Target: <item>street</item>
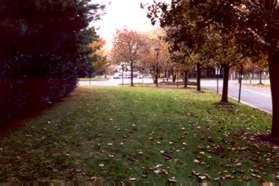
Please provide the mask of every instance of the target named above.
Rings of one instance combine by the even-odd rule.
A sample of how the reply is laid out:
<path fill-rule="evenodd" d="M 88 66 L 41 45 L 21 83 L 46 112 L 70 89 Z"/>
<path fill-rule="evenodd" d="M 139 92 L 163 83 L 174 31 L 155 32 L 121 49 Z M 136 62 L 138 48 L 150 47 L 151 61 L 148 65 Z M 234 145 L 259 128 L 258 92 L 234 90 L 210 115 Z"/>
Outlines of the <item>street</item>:
<path fill-rule="evenodd" d="M 257 108 L 266 112 L 271 113 L 272 111 L 271 92 L 269 87 L 261 87 L 257 86 L 243 85 L 242 88 L 241 97 L 241 101 L 244 103 Z M 238 99 L 239 90 L 239 86 L 238 81 L 230 81 L 229 86 L 229 96 L 233 98 Z M 201 86 L 204 88 L 211 90 L 217 91 L 217 81 L 215 80 L 202 80 Z M 221 94 L 223 82 L 220 79 L 219 84 L 219 93 Z"/>
<path fill-rule="evenodd" d="M 259 109 L 266 112 L 271 113 L 272 111 L 271 93 L 269 87 L 261 87 L 257 86 L 243 85 L 242 90 L 241 99 L 242 103 L 246 104 Z M 79 82 L 79 86 L 119 86 L 123 83 L 121 79 L 109 79 L 111 80 L 103 81 L 81 81 Z M 232 80 L 229 84 L 229 96 L 235 99 L 238 99 L 239 90 L 239 86 L 238 81 L 234 80 Z M 215 80 L 202 80 L 201 83 L 202 88 L 203 88 L 217 92 L 217 81 Z M 150 78 L 139 79 L 135 78 L 133 83 L 152 83 L 152 79 Z M 219 92 L 221 95 L 222 89 L 222 84 L 223 84 L 222 80 L 219 80 Z M 130 79 L 124 79 L 124 84 L 128 84 L 130 83 Z M 263 82 L 267 84 L 269 83 L 267 82 Z M 245 81 L 242 83 L 246 83 Z M 193 81 L 195 80 L 190 80 Z"/>

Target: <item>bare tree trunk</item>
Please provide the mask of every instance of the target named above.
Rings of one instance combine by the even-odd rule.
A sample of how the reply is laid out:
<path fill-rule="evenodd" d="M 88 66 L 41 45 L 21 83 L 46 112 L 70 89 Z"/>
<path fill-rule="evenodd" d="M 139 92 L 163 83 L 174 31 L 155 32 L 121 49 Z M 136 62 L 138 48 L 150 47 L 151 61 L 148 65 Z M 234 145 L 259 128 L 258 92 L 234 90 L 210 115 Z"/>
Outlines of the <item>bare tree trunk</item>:
<path fill-rule="evenodd" d="M 279 67 L 279 56 L 277 46 L 277 42 L 272 44 L 269 50 L 269 59 L 268 59 L 270 78 L 271 89 L 272 99 L 273 110 L 272 117 L 272 126 L 271 137 L 277 139 L 278 141 L 279 137 L 279 88 L 279 75 L 278 71 Z M 264 2 L 265 8 L 266 10 L 270 10 L 274 9 L 277 5 L 277 1 L 275 0 L 265 0 Z M 272 33 L 271 35 L 267 36 L 268 39 L 273 38 L 273 37 Z"/>
<path fill-rule="evenodd" d="M 157 62 L 156 67 L 156 72 L 155 79 L 156 87 L 160 86 L 159 85 L 159 66 Z"/>
<path fill-rule="evenodd" d="M 270 81 L 271 85 L 272 101 L 273 106 L 272 123 L 272 128 L 271 135 L 274 139 L 275 138 L 279 139 L 279 75 L 278 71 L 279 67 L 279 54 L 274 54 L 274 52 L 272 56 L 271 54 L 269 57 L 269 65 Z"/>
<path fill-rule="evenodd" d="M 133 80 L 134 76 L 134 68 L 133 61 L 130 62 L 131 74 L 131 78 L 130 76 L 131 84 L 130 84 L 133 88 L 134 84 Z"/>
<path fill-rule="evenodd" d="M 262 81 L 262 75 L 263 71 L 260 71 L 259 74 L 259 84 L 262 85 L 263 84 Z"/>
<path fill-rule="evenodd" d="M 186 69 L 184 72 L 184 88 L 187 88 L 188 86 L 188 72 Z"/>
<path fill-rule="evenodd" d="M 201 91 L 201 64 L 199 63 L 197 63 L 197 91 Z"/>
<path fill-rule="evenodd" d="M 222 97 L 221 102 L 226 103 L 228 103 L 228 90 L 229 78 L 229 74 L 230 66 L 226 64 L 222 65 L 223 67 L 224 72 L 223 81 L 223 86 Z"/>
<path fill-rule="evenodd" d="M 173 72 L 172 80 L 174 84 L 176 81 L 176 74 L 177 73 Z"/>

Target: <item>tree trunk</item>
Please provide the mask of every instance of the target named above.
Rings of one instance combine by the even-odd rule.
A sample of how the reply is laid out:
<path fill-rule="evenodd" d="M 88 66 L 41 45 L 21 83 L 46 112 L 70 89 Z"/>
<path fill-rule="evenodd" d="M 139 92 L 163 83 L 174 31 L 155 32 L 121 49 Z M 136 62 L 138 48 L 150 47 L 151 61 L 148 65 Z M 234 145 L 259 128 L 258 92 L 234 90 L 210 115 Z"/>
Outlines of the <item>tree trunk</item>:
<path fill-rule="evenodd" d="M 133 67 L 134 69 L 133 62 L 130 62 L 131 74 L 130 81 L 131 79 L 131 84 L 130 84 L 133 88 L 134 84 L 133 79 L 134 73 L 133 69 L 134 71 Z"/>
<path fill-rule="evenodd" d="M 199 63 L 197 63 L 197 91 L 201 91 L 201 64 Z"/>
<path fill-rule="evenodd" d="M 272 101 L 273 106 L 272 121 L 272 126 L 271 137 L 276 138 L 278 139 L 279 137 L 279 75 L 278 71 L 279 67 L 279 56 L 278 54 L 274 54 L 269 56 L 269 63 L 270 81 L 271 85 Z"/>
<path fill-rule="evenodd" d="M 229 74 L 230 66 L 226 64 L 222 65 L 223 67 L 224 72 L 223 81 L 223 86 L 222 97 L 221 102 L 226 103 L 228 103 L 228 90 L 229 78 Z"/>
<path fill-rule="evenodd" d="M 188 71 L 185 70 L 184 73 L 184 88 L 187 88 L 188 86 Z"/>
<path fill-rule="evenodd" d="M 156 87 L 158 87 L 159 81 L 159 66 L 157 62 L 156 67 L 156 74 L 155 79 Z"/>
<path fill-rule="evenodd" d="M 260 71 L 259 74 L 259 84 L 262 85 L 263 84 L 262 81 L 262 73 L 264 72 Z"/>
<path fill-rule="evenodd" d="M 172 80 L 174 84 L 176 81 L 176 74 L 177 73 L 173 72 Z"/>

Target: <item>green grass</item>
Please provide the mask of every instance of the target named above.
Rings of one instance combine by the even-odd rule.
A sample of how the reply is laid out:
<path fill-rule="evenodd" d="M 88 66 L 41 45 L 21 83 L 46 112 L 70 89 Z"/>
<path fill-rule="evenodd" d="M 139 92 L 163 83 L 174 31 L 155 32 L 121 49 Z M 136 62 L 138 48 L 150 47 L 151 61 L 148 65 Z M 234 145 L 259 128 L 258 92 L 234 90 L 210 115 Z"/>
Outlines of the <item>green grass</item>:
<path fill-rule="evenodd" d="M 102 76 L 97 76 L 93 78 L 81 78 L 78 80 L 83 81 L 91 81 L 89 80 L 94 81 L 106 81 L 109 79 Z"/>
<path fill-rule="evenodd" d="M 198 93 L 193 90 L 159 89 L 151 88 L 126 88 L 80 88 L 63 102 L 44 114 L 30 121 L 27 125 L 0 141 L 0 180 L 59 180 L 101 178 L 107 181 L 122 181 L 154 183 L 161 184 L 167 181 L 177 181 L 183 183 L 205 178 L 211 181 L 227 180 L 233 183 L 250 179 L 260 181 L 274 181 L 274 177 L 279 171 L 279 149 L 270 145 L 261 143 L 253 138 L 253 134 L 264 133 L 268 132 L 271 124 L 271 116 L 243 105 L 235 105 L 233 109 L 226 109 L 215 105 L 220 98 L 212 93 Z"/>

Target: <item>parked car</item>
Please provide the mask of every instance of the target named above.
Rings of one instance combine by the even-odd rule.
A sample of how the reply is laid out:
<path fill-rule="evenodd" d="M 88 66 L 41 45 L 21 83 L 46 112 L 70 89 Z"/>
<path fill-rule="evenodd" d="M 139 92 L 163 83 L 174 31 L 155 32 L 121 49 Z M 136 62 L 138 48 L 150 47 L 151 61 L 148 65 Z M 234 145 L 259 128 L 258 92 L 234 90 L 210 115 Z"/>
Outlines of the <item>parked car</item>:
<path fill-rule="evenodd" d="M 143 79 L 144 77 L 142 74 L 138 76 L 139 79 Z"/>
<path fill-rule="evenodd" d="M 113 79 L 121 79 L 121 75 L 116 73 L 116 74 L 113 75 Z"/>

